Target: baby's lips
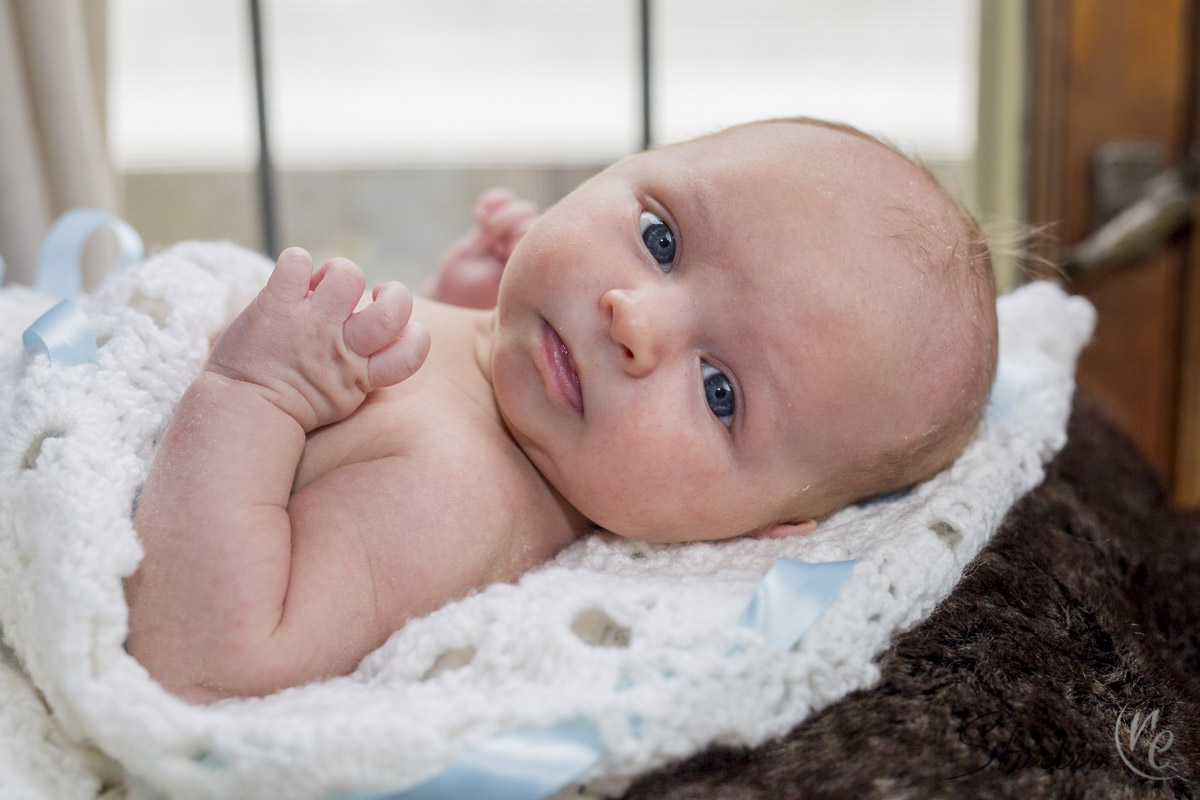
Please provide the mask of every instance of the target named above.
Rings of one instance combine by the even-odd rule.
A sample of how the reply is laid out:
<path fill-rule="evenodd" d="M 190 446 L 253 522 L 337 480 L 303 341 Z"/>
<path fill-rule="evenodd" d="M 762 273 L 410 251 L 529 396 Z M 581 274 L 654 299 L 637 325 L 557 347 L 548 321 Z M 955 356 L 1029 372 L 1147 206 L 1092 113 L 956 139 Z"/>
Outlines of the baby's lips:
<path fill-rule="evenodd" d="M 554 391 L 579 413 L 583 414 L 583 398 L 580 378 L 569 348 L 553 326 L 547 320 L 544 324 L 543 341 L 543 357 L 546 376 Z"/>

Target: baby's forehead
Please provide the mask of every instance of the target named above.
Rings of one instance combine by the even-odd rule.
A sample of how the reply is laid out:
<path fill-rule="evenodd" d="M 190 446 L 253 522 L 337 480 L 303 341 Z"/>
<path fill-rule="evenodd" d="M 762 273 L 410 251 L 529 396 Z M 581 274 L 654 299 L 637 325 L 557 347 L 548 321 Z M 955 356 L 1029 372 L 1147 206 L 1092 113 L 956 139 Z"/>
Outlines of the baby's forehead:
<path fill-rule="evenodd" d="M 679 163 L 704 174 L 718 186 L 743 183 L 747 175 L 774 188 L 810 189 L 830 197 L 849 196 L 881 211 L 898 204 L 927 205 L 942 192 L 930 173 L 899 151 L 873 137 L 853 129 L 815 121 L 784 121 L 750 123 L 649 153 L 664 156 L 673 166 Z M 779 200 L 774 191 L 763 191 L 754 198 L 765 207 Z"/>
<path fill-rule="evenodd" d="M 729 132 L 729 141 L 718 145 L 743 149 L 751 162 L 756 160 L 779 179 L 775 186 L 784 191 L 808 192 L 819 202 L 834 205 L 846 224 L 863 233 L 875 233 L 880 245 L 889 250 L 901 249 L 903 260 L 922 270 L 928 262 L 945 263 L 953 250 L 973 235 L 963 211 L 926 168 L 882 141 L 856 130 L 817 122 L 760 123 Z M 770 208 L 787 215 L 789 209 L 776 192 L 759 192 L 758 201 L 766 214 Z"/>
<path fill-rule="evenodd" d="M 677 191 L 671 197 L 684 212 L 683 248 L 697 245 L 696 221 L 703 216 L 699 238 L 708 254 L 723 265 L 733 267 L 743 282 L 738 294 L 755 288 L 772 304 L 796 292 L 827 294 L 854 284 L 851 306 L 868 307 L 895 297 L 894 283 L 910 283 L 914 272 L 929 279 L 966 252 L 970 233 L 958 208 L 927 171 L 902 154 L 866 134 L 810 122 L 779 121 L 750 124 L 649 153 L 645 168 Z"/>

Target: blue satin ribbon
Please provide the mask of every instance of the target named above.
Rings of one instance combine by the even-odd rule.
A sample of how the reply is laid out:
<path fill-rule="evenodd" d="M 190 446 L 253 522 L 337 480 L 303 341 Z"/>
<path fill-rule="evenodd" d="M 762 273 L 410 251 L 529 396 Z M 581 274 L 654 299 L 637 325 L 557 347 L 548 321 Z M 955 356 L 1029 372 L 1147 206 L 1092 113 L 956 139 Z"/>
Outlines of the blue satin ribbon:
<path fill-rule="evenodd" d="M 143 257 L 144 247 L 141 238 L 129 224 L 114 216 L 94 208 L 76 208 L 66 212 L 56 219 L 44 238 L 35 270 L 34 285 L 39 291 L 61 298 L 75 298 L 83 293 L 81 258 L 84 247 L 94 233 L 104 228 L 112 229 L 119 247 L 116 268 L 121 269 L 138 261 Z"/>
<path fill-rule="evenodd" d="M 470 752 L 433 777 L 412 787 L 397 791 L 354 791 L 337 794 L 329 800 L 474 800 L 481 797 L 490 800 L 538 800 L 566 786 L 602 759 L 606 751 L 594 726 L 586 720 L 576 719 L 547 727 L 522 729 L 494 737 Z"/>
<path fill-rule="evenodd" d="M 24 331 L 22 339 L 26 353 L 31 356 L 45 352 L 53 366 L 68 366 L 96 362 L 97 346 L 95 336 L 89 320 L 80 308 L 72 300 L 62 300 L 39 318 Z"/>
<path fill-rule="evenodd" d="M 807 563 L 781 557 L 765 575 L 738 623 L 759 633 L 772 648 L 789 651 L 830 604 L 848 578 L 855 564 L 855 560 L 818 563 Z"/>
<path fill-rule="evenodd" d="M 93 234 L 100 229 L 109 228 L 115 235 L 118 247 L 117 269 L 121 269 L 141 259 L 144 252 L 142 240 L 132 227 L 120 219 L 99 210 L 90 208 L 75 208 L 58 217 L 47 232 L 40 250 L 34 277 L 34 285 L 39 291 L 64 299 L 36 320 L 23 334 L 22 341 L 27 354 L 46 353 L 53 366 L 68 366 L 94 362 L 97 355 L 96 339 L 87 316 L 70 300 L 83 292 L 81 257 L 84 247 Z"/>
<path fill-rule="evenodd" d="M 576 719 L 545 728 L 527 728 L 494 737 L 421 784 L 403 790 L 351 791 L 334 795 L 328 800 L 473 800 L 480 797 L 490 800 L 539 800 L 573 782 L 605 756 L 605 748 L 594 726 L 586 720 Z M 848 578 L 856 561 L 806 563 L 781 557 L 765 575 L 738 623 L 759 633 L 774 649 L 789 650 L 830 604 Z M 629 721 L 635 737 L 642 720 L 634 716 Z"/>

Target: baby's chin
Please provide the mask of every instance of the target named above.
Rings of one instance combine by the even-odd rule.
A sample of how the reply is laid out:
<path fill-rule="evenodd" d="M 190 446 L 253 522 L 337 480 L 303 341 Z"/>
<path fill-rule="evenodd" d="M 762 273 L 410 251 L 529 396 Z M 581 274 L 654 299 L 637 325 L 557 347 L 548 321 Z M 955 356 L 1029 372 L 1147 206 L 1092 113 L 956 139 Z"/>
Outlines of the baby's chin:
<path fill-rule="evenodd" d="M 776 519 L 705 519 L 699 512 L 690 515 L 667 503 L 649 509 L 645 503 L 638 509 L 631 508 L 629 503 L 615 503 L 612 497 L 581 497 L 577 499 L 592 501 L 588 503 L 574 503 L 574 498 L 563 495 L 595 527 L 630 540 L 656 544 L 710 542 L 763 535 L 775 526 Z"/>
<path fill-rule="evenodd" d="M 654 544 L 664 544 L 720 541 L 750 536 L 758 535 L 765 526 L 749 530 L 730 530 L 703 523 L 685 523 L 678 521 L 663 522 L 656 524 L 637 524 L 619 521 L 608 525 L 596 522 L 597 527 L 626 539 Z"/>

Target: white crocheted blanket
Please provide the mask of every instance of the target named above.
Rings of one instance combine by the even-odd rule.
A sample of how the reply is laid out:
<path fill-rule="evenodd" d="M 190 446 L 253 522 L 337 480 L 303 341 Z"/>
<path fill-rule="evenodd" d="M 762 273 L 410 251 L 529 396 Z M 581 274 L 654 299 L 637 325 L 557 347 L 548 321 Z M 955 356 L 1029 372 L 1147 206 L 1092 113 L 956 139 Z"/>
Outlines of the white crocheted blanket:
<path fill-rule="evenodd" d="M 608 754 L 569 796 L 619 791 L 633 776 L 716 743 L 755 745 L 786 732 L 811 713 L 878 679 L 874 657 L 945 598 L 1016 499 L 1040 483 L 1044 466 L 1064 444 L 1077 354 L 1091 333 L 1094 311 L 1045 282 L 1023 288 L 999 300 L 1001 352 L 997 384 L 978 435 L 953 467 L 901 497 L 847 508 L 806 538 L 653 546 L 599 534 L 584 538 L 516 585 L 496 585 L 405 626 L 349 676 L 264 697 L 195 707 L 167 695 L 123 649 L 127 620 L 121 579 L 134 571 L 141 554 L 129 510 L 174 404 L 205 361 L 208 344 L 266 280 L 270 263 L 228 243 L 179 244 L 111 278 L 81 302 L 100 344 L 97 364 L 53 368 L 44 355 L 25 357 L 20 346 L 21 331 L 54 301 L 27 289 L 0 290 L 0 626 L 7 647 L 0 646 L 0 797 L 319 798 L 350 790 L 400 788 L 436 773 L 474 746 L 508 730 L 581 718 L 594 722 Z M 792 652 L 776 652 L 736 622 L 764 573 L 782 556 L 813 562 L 859 560 L 841 591 Z"/>

